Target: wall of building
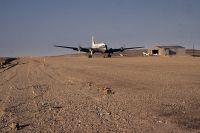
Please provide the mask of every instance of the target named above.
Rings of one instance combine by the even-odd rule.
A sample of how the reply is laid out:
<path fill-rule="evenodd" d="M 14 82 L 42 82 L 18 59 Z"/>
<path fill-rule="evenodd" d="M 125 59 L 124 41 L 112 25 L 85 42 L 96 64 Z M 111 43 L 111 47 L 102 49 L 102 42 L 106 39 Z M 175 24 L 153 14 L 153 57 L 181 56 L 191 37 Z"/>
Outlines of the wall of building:
<path fill-rule="evenodd" d="M 152 48 L 148 50 L 148 53 L 151 55 L 156 55 L 154 54 L 153 53 L 154 50 L 158 50 L 158 55 L 163 56 L 178 55 L 185 55 L 185 48 L 161 48 L 155 47 L 157 48 Z"/>
<path fill-rule="evenodd" d="M 185 55 L 186 51 L 185 48 L 181 48 L 177 49 L 177 55 Z"/>
<path fill-rule="evenodd" d="M 159 50 L 159 55 L 166 55 L 165 49 L 163 48 L 158 48 Z"/>

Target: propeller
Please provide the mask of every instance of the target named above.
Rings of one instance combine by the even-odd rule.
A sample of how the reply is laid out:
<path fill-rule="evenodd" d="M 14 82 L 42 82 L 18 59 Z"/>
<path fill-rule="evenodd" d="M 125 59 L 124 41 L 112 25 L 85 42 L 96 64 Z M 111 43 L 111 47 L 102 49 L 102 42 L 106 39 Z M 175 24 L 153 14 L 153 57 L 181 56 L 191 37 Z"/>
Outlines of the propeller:
<path fill-rule="evenodd" d="M 122 53 L 124 51 L 124 47 L 123 47 L 120 48 Z"/>
<path fill-rule="evenodd" d="M 80 53 L 81 49 L 82 49 L 80 45 L 78 47 L 78 53 Z"/>
<path fill-rule="evenodd" d="M 122 53 L 125 49 L 126 47 L 126 44 L 122 44 L 124 45 L 120 48 L 121 50 Z"/>

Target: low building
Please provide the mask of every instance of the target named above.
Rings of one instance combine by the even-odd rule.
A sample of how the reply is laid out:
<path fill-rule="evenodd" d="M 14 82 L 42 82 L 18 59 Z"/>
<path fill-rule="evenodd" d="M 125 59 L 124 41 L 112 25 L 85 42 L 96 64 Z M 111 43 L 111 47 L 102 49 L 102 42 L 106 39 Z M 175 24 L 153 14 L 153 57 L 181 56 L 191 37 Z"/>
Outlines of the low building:
<path fill-rule="evenodd" d="M 154 48 L 149 49 L 148 51 L 150 55 L 159 55 L 163 56 L 176 55 L 185 55 L 185 51 L 186 51 L 184 47 L 176 45 L 177 46 L 157 46 Z"/>

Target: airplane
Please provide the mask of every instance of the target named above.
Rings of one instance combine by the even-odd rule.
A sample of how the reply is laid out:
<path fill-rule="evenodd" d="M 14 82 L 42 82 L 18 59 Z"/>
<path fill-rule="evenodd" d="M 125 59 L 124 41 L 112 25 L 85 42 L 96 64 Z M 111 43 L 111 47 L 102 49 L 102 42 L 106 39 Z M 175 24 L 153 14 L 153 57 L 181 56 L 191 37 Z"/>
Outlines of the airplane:
<path fill-rule="evenodd" d="M 82 46 L 76 47 L 63 46 L 59 45 L 54 45 L 54 47 L 58 47 L 71 49 L 76 51 L 89 53 L 88 58 L 92 58 L 93 54 L 96 53 L 102 53 L 102 54 L 106 53 L 108 54 L 107 57 L 111 57 L 111 53 L 112 54 L 115 52 L 120 52 L 118 51 L 123 52 L 125 50 L 131 49 L 144 48 L 142 47 L 128 47 L 130 48 L 121 47 L 116 49 L 112 48 L 108 48 L 108 46 L 104 43 L 96 43 L 94 39 L 94 37 L 92 37 L 92 40 L 91 47 L 80 47 Z"/>

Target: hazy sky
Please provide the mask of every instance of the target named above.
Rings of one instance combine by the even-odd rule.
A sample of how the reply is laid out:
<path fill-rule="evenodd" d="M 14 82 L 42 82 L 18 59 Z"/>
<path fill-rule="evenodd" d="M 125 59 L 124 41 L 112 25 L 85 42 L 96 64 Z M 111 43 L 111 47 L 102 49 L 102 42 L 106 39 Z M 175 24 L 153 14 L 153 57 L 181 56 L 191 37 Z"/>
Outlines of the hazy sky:
<path fill-rule="evenodd" d="M 68 46 L 76 46 L 80 45 L 85 46 L 89 46 L 91 42 L 91 37 L 93 34 L 98 42 L 105 42 L 111 47 L 117 48 L 124 45 L 129 46 L 140 46 L 151 47 L 157 45 L 181 45 L 191 49 L 194 43 L 196 48 L 200 49 L 200 0 L 0 0 L 0 56 L 22 56 L 53 55 L 66 53 L 70 50 L 52 47 L 55 44 L 60 44 Z"/>

